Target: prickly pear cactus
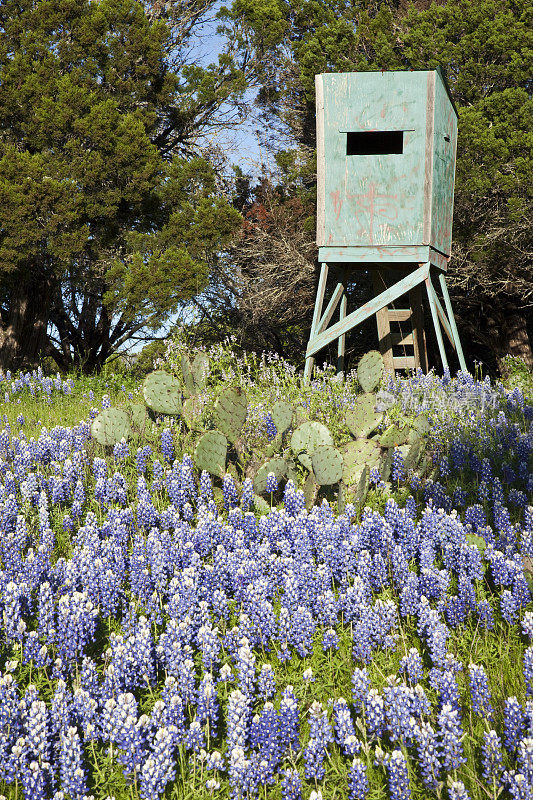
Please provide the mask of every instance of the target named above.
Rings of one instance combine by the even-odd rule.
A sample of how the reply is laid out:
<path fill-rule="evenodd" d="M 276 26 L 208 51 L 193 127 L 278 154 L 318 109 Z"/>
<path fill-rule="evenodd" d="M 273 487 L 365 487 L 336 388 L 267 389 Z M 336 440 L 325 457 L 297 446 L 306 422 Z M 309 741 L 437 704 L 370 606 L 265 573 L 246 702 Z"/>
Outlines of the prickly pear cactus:
<path fill-rule="evenodd" d="M 132 431 L 128 414 L 124 410 L 116 408 L 108 408 L 101 411 L 93 421 L 91 427 L 91 435 L 98 443 L 104 446 L 111 446 L 119 442 L 124 438 L 127 439 L 131 437 Z"/>
<path fill-rule="evenodd" d="M 305 498 L 307 511 L 310 510 L 313 506 L 315 502 L 318 492 L 319 487 L 316 481 L 312 472 L 310 472 L 303 484 L 303 490 Z"/>
<path fill-rule="evenodd" d="M 139 403 L 135 403 L 130 406 L 128 410 L 132 426 L 136 430 L 143 432 L 149 422 L 149 418 L 145 404 Z"/>
<path fill-rule="evenodd" d="M 233 444 L 239 436 L 247 416 L 247 410 L 248 404 L 246 395 L 240 387 L 233 387 L 224 390 L 216 401 L 214 409 L 214 420 L 216 426 Z"/>
<path fill-rule="evenodd" d="M 338 482 L 342 478 L 344 465 L 342 453 L 334 447 L 329 445 L 319 445 L 313 450 L 312 457 L 312 463 L 313 471 L 316 481 L 320 485 L 331 485 Z"/>
<path fill-rule="evenodd" d="M 312 464 L 311 457 L 315 448 L 321 445 L 328 445 L 333 446 L 333 439 L 329 430 L 323 424 L 316 422 L 304 422 L 296 428 L 292 435 L 290 446 L 293 453 L 307 469 L 312 470 Z"/>
<path fill-rule="evenodd" d="M 294 412 L 292 405 L 284 401 L 278 401 L 273 404 L 271 414 L 273 422 L 277 430 L 278 434 L 286 431 L 292 425 Z"/>
<path fill-rule="evenodd" d="M 198 352 L 194 358 L 190 369 L 191 371 L 195 389 L 199 392 L 205 388 L 209 371 L 209 360 L 207 355 L 202 352 Z"/>
<path fill-rule="evenodd" d="M 196 465 L 199 470 L 206 470 L 211 474 L 221 477 L 225 472 L 227 449 L 227 441 L 225 436 L 218 431 L 208 431 L 200 437 L 195 448 L 194 459 Z"/>
<path fill-rule="evenodd" d="M 270 506 L 262 496 L 255 494 L 253 501 L 254 505 L 254 509 L 259 513 L 263 515 L 268 515 L 271 510 Z"/>
<path fill-rule="evenodd" d="M 408 445 L 408 449 L 404 459 L 404 463 L 406 471 L 415 470 L 422 457 L 424 449 L 424 442 L 420 437 L 416 440 Z"/>
<path fill-rule="evenodd" d="M 358 509 L 362 507 L 368 494 L 370 473 L 369 465 L 365 465 L 359 477 L 354 498 L 354 502 Z"/>
<path fill-rule="evenodd" d="M 170 415 L 178 415 L 181 411 L 181 389 L 178 379 L 164 371 L 157 371 L 149 374 L 146 378 L 143 384 L 143 395 L 147 406 L 155 412 Z"/>
<path fill-rule="evenodd" d="M 375 405 L 376 399 L 374 394 L 368 393 L 359 396 L 356 398 L 353 409 L 349 409 L 346 414 L 346 424 L 353 435 L 357 438 L 364 438 L 374 431 L 382 421 L 383 415 L 375 411 Z"/>
<path fill-rule="evenodd" d="M 286 461 L 282 458 L 271 458 L 261 466 L 256 474 L 253 482 L 254 490 L 257 494 L 264 494 L 266 490 L 267 475 L 273 472 L 278 480 L 286 475 L 287 467 Z"/>
<path fill-rule="evenodd" d="M 200 430 L 201 428 L 198 420 L 202 411 L 202 405 L 197 397 L 192 396 L 186 399 L 183 404 L 182 412 L 182 416 L 189 430 Z"/>
<path fill-rule="evenodd" d="M 195 386 L 191 366 L 189 359 L 187 355 L 183 354 L 180 359 L 182 375 L 185 389 L 188 396 L 195 394 Z"/>
<path fill-rule="evenodd" d="M 391 475 L 392 468 L 393 454 L 393 448 L 387 448 L 381 460 L 380 466 L 379 466 L 381 477 L 384 482 L 388 481 Z"/>
<path fill-rule="evenodd" d="M 357 479 L 366 464 L 370 469 L 378 467 L 381 459 L 381 450 L 379 446 L 375 441 L 367 439 L 359 439 L 348 443 L 341 448 L 344 463 L 342 479 L 347 486 L 352 485 Z"/>
<path fill-rule="evenodd" d="M 358 365 L 357 371 L 357 375 L 359 383 L 364 392 L 371 392 L 377 387 L 381 380 L 384 369 L 384 363 L 381 355 L 377 350 L 372 350 L 365 354 L 361 359 Z"/>
<path fill-rule="evenodd" d="M 428 419 L 425 415 L 421 414 L 414 419 L 412 424 L 414 429 L 422 436 L 428 433 L 430 429 L 430 424 Z"/>
<path fill-rule="evenodd" d="M 393 447 L 405 444 L 409 437 L 409 430 L 407 426 L 400 428 L 395 424 L 391 424 L 378 439 L 379 442 L 382 447 Z"/>

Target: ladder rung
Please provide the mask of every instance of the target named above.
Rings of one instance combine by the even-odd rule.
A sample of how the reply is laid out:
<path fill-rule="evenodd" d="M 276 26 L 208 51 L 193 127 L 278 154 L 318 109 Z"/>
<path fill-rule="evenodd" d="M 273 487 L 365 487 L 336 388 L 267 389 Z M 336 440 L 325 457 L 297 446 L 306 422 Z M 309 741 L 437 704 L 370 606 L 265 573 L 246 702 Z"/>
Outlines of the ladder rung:
<path fill-rule="evenodd" d="M 404 335 L 401 333 L 391 332 L 391 337 L 393 346 L 415 345 L 414 344 L 413 334 L 411 333 Z"/>
<path fill-rule="evenodd" d="M 395 370 L 404 369 L 415 369 L 415 360 L 414 356 L 410 356 L 406 357 L 393 357 L 393 366 Z"/>
<path fill-rule="evenodd" d="M 388 316 L 390 322 L 404 322 L 410 320 L 411 316 L 411 309 L 388 309 Z"/>

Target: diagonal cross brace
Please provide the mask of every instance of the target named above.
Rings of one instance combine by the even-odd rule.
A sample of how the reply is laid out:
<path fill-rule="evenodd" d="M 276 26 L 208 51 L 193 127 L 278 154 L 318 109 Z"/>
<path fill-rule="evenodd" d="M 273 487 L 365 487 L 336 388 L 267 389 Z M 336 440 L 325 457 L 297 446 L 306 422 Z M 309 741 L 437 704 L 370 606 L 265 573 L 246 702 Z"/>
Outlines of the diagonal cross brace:
<path fill-rule="evenodd" d="M 430 269 L 430 263 L 427 262 L 397 283 L 380 294 L 364 305 L 333 325 L 328 329 L 311 338 L 306 351 L 306 358 L 312 357 L 321 349 L 353 328 L 415 287 L 427 279 Z"/>

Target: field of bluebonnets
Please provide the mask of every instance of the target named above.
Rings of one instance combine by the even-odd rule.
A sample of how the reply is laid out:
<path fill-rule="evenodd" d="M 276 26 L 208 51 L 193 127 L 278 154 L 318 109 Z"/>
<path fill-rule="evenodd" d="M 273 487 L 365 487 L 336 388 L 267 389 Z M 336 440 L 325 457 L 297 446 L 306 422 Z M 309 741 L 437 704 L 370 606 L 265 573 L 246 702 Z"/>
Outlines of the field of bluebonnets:
<path fill-rule="evenodd" d="M 398 453 L 388 488 L 376 474 L 362 510 L 349 503 L 339 515 L 330 489 L 323 491 L 311 509 L 294 480 L 271 488 L 268 514 L 251 510 L 250 485 L 229 474 L 222 482 L 195 471 L 181 419 L 158 418 L 138 437 L 106 451 L 91 438 L 91 420 L 104 408 L 139 396 L 139 387 L 123 378 L 71 379 L 45 377 L 39 372 L 6 376 L 1 383 L 0 481 L 1 559 L 0 793 L 7 798 L 116 798 L 255 798 L 337 800 L 531 798 L 533 794 L 533 620 L 528 572 L 533 546 L 533 400 L 488 379 L 428 375 L 385 381 L 379 394 L 387 423 L 399 415 L 427 415 L 431 424 L 427 445 L 433 464 L 428 478 L 406 471 Z M 269 411 L 276 399 L 290 400 L 305 418 L 326 422 L 336 437 L 343 436 L 344 415 L 360 391 L 354 373 L 342 381 L 324 368 L 307 388 L 290 367 L 277 359 L 239 360 L 222 347 L 210 354 L 211 378 L 197 402 L 208 419 L 211 402 L 222 385 L 241 384 L 249 399 L 244 445 L 265 445 L 276 434 Z M 165 367 L 174 367 L 172 346 Z"/>

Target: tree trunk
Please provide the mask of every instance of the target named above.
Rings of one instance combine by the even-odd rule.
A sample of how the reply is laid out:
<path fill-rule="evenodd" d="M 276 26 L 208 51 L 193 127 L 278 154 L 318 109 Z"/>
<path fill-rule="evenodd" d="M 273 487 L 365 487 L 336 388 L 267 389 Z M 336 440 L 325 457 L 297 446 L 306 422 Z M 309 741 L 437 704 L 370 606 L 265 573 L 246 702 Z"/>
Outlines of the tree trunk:
<path fill-rule="evenodd" d="M 45 345 L 51 298 L 51 286 L 49 282 L 39 282 L 28 280 L 21 283 L 12 289 L 9 300 L 9 308 L 4 318 L 4 324 L 0 330 L 0 371 L 14 370 L 36 366 Z"/>
<path fill-rule="evenodd" d="M 529 369 L 533 369 L 533 352 L 527 328 L 527 320 L 526 315 L 522 309 L 511 302 L 503 302 L 499 310 L 493 309 L 488 320 L 488 325 L 491 336 L 490 343 L 500 368 L 502 367 L 502 359 L 507 355 L 518 357 L 522 359 Z"/>

